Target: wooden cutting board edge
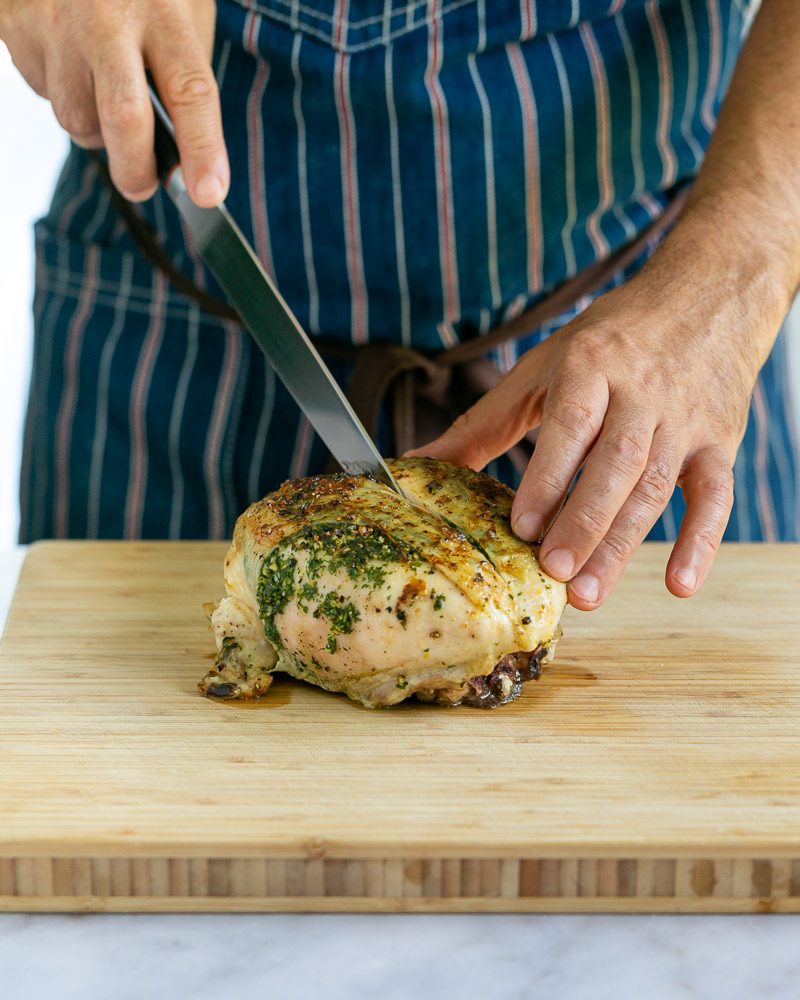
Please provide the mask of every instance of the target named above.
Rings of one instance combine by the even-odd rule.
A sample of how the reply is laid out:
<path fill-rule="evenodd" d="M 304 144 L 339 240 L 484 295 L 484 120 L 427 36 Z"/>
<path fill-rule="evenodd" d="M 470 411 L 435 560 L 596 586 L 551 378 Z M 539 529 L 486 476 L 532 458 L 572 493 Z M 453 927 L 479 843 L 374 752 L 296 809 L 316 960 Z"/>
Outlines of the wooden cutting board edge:
<path fill-rule="evenodd" d="M 0 897 L 0 913 L 332 913 L 399 913 L 588 914 L 761 914 L 800 913 L 800 900 L 768 897 L 752 900 L 733 897 L 726 899 L 655 897 L 646 899 L 626 898 L 589 899 L 584 897 L 510 900 L 485 897 L 461 897 L 456 900 L 395 898 L 378 900 L 349 897 L 275 897 L 269 898 L 229 897 L 200 900 L 196 897 L 110 897 L 77 896 L 73 897 Z"/>

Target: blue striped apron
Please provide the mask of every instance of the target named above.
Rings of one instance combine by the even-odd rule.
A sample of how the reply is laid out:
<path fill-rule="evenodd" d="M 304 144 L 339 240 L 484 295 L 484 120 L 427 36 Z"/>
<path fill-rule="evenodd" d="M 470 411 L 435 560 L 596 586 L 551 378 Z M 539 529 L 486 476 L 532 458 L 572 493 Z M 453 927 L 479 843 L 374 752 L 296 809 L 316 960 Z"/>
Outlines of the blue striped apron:
<path fill-rule="evenodd" d="M 391 341 L 439 350 L 511 319 L 568 277 L 629 241 L 660 213 L 673 187 L 697 173 L 748 22 L 750 4 L 716 0 L 325 0 L 219 1 L 214 59 L 233 174 L 228 205 L 304 326 L 313 334 L 348 342 Z M 206 314 L 140 255 L 86 152 L 72 147 L 48 214 L 36 226 L 35 346 L 21 480 L 22 542 L 44 537 L 225 537 L 243 507 L 284 480 L 324 468 L 325 451 L 247 335 L 234 324 Z M 797 449 L 793 436 L 783 337 L 759 376 L 736 470 L 737 493 L 728 539 L 793 539 L 798 531 Z M 160 192 L 140 209 L 177 267 L 202 288 L 219 295 L 169 200 Z M 585 300 L 517 345 L 505 345 L 493 354 L 502 369 L 589 303 Z M 651 536 L 673 539 L 683 511 L 679 490 Z M 489 470 L 513 483 L 512 466 L 500 459 Z M 334 364 L 336 377 L 347 378 L 346 365 Z"/>

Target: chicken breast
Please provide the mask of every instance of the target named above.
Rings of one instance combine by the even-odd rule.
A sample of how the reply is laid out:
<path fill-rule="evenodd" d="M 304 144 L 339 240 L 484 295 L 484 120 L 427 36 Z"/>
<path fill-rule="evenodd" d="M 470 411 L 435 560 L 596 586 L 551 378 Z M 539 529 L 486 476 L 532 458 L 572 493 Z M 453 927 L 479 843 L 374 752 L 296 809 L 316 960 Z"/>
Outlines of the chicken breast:
<path fill-rule="evenodd" d="M 534 547 L 514 537 L 509 524 L 513 492 L 487 475 L 430 459 L 408 458 L 388 462 L 406 498 L 369 479 L 340 474 L 290 481 L 240 515 L 225 563 L 225 595 L 210 615 L 219 654 L 215 666 L 199 684 L 205 694 L 228 698 L 254 698 L 267 693 L 274 672 L 281 671 L 331 691 L 341 692 L 369 707 L 393 705 L 410 697 L 452 705 L 464 703 L 493 707 L 517 697 L 523 681 L 538 676 L 541 664 L 552 657 L 566 600 L 566 588 L 539 568 Z"/>

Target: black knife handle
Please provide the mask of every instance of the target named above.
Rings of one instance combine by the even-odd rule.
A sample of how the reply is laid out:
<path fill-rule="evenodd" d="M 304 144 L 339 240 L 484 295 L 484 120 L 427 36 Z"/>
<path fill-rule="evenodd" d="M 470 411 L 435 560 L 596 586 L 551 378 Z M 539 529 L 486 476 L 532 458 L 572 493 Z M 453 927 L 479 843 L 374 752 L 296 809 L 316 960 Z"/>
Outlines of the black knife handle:
<path fill-rule="evenodd" d="M 154 110 L 154 149 L 158 176 L 161 182 L 166 186 L 173 171 L 180 162 L 180 155 L 174 136 L 174 126 L 162 103 L 152 80 L 148 73 L 148 88 Z"/>

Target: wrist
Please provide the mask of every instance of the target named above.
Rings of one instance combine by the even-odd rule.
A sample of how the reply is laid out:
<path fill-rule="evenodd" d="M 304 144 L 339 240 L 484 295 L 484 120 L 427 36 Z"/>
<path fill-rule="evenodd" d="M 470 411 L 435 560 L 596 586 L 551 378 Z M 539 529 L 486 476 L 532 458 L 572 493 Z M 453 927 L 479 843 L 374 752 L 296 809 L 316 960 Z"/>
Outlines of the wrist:
<path fill-rule="evenodd" d="M 717 340 L 722 345 L 735 344 L 753 379 L 768 356 L 780 326 L 793 301 L 799 279 L 797 247 L 781 232 L 771 232 L 745 199 L 702 195 L 692 198 L 673 229 L 637 278 L 638 292 L 673 327 L 676 320 L 689 339 Z"/>
<path fill-rule="evenodd" d="M 797 223 L 798 212 L 785 210 L 776 215 L 773 206 L 761 196 L 758 184 L 748 188 L 743 181 L 716 191 L 699 181 L 697 189 L 693 192 L 674 231 L 676 241 L 685 247 L 694 246 L 696 253 L 719 275 L 733 283 L 733 287 L 753 296 L 759 307 L 759 313 L 779 327 L 800 287 L 800 242 Z"/>

